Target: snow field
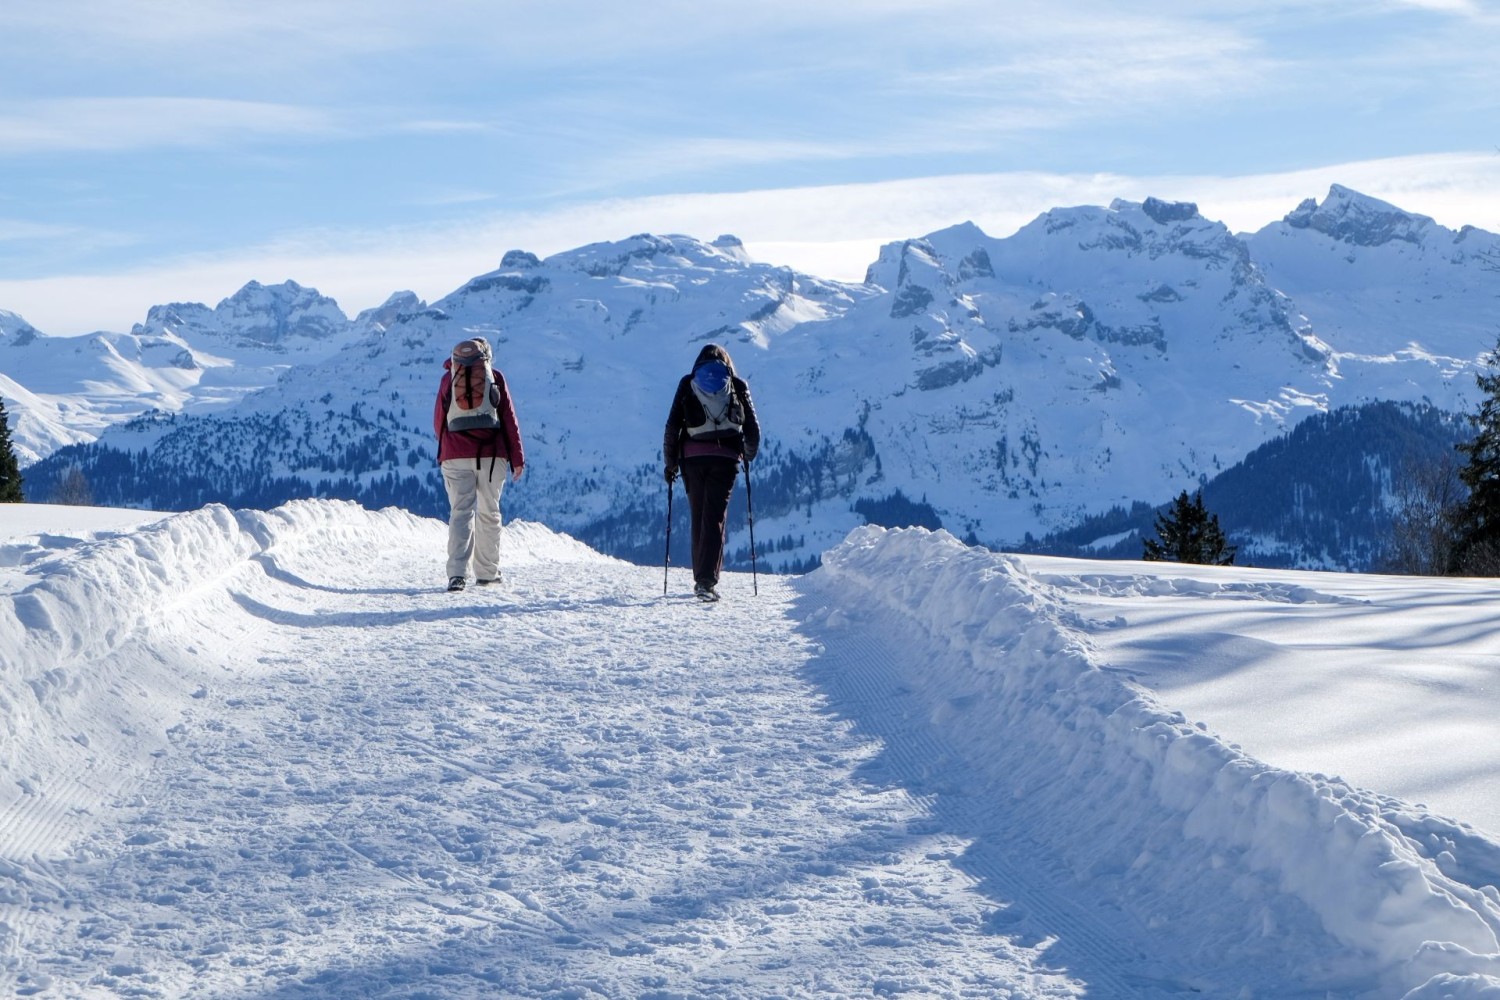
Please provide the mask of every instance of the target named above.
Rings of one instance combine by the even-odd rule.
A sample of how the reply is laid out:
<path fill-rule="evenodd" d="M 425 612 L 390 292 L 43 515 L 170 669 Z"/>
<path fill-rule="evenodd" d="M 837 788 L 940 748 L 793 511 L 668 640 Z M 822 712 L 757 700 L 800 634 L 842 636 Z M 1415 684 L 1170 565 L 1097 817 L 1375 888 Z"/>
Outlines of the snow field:
<path fill-rule="evenodd" d="M 1500 987 L 1500 845 L 1423 809 L 1331 779 L 1269 767 L 1170 709 L 1108 661 L 1095 637 L 1113 626 L 1080 614 L 1061 578 L 1040 579 L 1020 560 L 965 548 L 946 533 L 858 529 L 806 578 L 727 576 L 721 605 L 700 606 L 680 569 L 663 597 L 661 568 L 627 566 L 533 523 L 506 526 L 503 587 L 441 592 L 445 526 L 398 511 L 305 500 L 266 513 L 209 507 L 116 534 L 0 536 L 0 757 L 11 780 L 0 785 L 0 992 L 51 997 L 800 997 L 804 996 L 1388 998 L 1492 997 Z"/>
<path fill-rule="evenodd" d="M 1260 979 L 1317 990 L 1371 990 L 1396 997 L 1442 972 L 1500 974 L 1496 959 L 1500 914 L 1493 846 L 1436 817 L 1425 817 L 1405 836 L 1381 798 L 1320 777 L 1281 771 L 1241 753 L 1113 673 L 1087 642 L 1078 617 L 1029 574 L 1020 560 L 967 549 L 949 535 L 865 528 L 825 557 L 825 571 L 856 605 L 879 606 L 873 617 L 895 623 L 910 686 L 935 727 L 954 741 L 964 767 L 1009 810 L 1026 815 L 1034 838 L 1099 895 L 1138 920 L 1188 968 L 1222 984 L 1225 966 L 1251 985 Z M 1489 880 L 1472 886 L 1459 879 L 1465 871 Z"/>

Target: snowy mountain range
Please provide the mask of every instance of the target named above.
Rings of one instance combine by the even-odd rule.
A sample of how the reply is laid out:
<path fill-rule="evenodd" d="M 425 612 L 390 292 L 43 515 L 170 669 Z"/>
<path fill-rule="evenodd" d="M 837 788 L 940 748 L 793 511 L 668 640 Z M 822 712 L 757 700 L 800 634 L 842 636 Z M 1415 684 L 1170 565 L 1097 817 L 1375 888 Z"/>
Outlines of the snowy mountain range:
<path fill-rule="evenodd" d="M 521 250 L 430 306 L 406 292 L 352 319 L 310 288 L 251 284 L 213 309 L 192 303 L 157 307 L 129 333 L 53 339 L 0 311 L 0 383 L 33 499 L 79 468 L 98 502 L 184 510 L 211 501 L 267 508 L 294 496 L 336 496 L 438 514 L 443 500 L 432 463 L 430 411 L 442 360 L 458 339 L 486 335 L 513 389 L 529 454 L 528 478 L 507 494 L 507 508 L 628 558 L 658 559 L 665 502 L 658 443 L 672 387 L 705 341 L 725 344 L 752 387 L 767 439 L 753 479 L 758 549 L 772 567 L 803 567 L 865 519 L 941 525 L 968 540 L 1002 546 L 1138 500 L 1157 502 L 1208 480 L 1310 416 L 1383 399 L 1464 413 L 1477 404 L 1472 369 L 1496 341 L 1500 237 L 1468 226 L 1458 231 L 1339 186 L 1254 234 L 1234 234 L 1187 203 L 1153 200 L 1051 210 L 1006 239 L 965 224 L 885 246 L 861 284 L 836 283 L 749 260 L 738 240 L 643 235 L 539 258 Z M 749 549 L 742 530 L 730 540 L 741 564 Z M 1274 560 L 1279 540 L 1264 537 L 1257 552 Z"/>

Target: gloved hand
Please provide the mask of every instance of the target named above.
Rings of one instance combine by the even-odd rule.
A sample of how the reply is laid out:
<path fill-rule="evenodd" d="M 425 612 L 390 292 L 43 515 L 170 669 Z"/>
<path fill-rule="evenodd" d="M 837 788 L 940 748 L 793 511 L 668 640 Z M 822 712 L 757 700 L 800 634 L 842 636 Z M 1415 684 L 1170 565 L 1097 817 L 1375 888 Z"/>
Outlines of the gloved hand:
<path fill-rule="evenodd" d="M 674 483 L 678 475 L 678 468 L 675 466 L 669 466 L 665 468 L 664 473 L 665 481 L 669 484 Z"/>

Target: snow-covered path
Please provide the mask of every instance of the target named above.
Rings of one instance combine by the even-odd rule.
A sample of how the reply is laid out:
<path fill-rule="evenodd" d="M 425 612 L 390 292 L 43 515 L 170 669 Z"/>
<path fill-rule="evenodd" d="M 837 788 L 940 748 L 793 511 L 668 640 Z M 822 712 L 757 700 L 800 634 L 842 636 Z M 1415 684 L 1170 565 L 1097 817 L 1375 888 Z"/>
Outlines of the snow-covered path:
<path fill-rule="evenodd" d="M 1045 969 L 1037 948 L 993 935 L 984 921 L 994 905 L 952 861 L 965 846 L 900 785 L 860 777 L 878 747 L 828 711 L 804 670 L 818 647 L 797 632 L 786 581 L 730 579 L 719 607 L 660 595 L 660 573 L 608 561 L 535 531 L 539 552 L 528 551 L 522 525 L 508 536 L 509 586 L 449 595 L 432 587 L 435 530 L 394 531 L 373 551 L 374 531 L 304 532 L 192 588 L 108 657 L 109 684 L 76 692 L 79 757 L 99 798 L 82 818 L 23 811 L 6 830 L 6 845 L 37 850 L 18 878 L 26 906 L 7 943 L 12 984 L 66 996 L 482 996 L 549 996 L 866 995 L 920 987 L 946 995 L 1071 995 L 1068 975 Z M 182 707 L 164 731 L 111 740 L 98 734 L 119 698 Z M 96 761 L 86 750 L 109 742 L 113 760 Z M 48 848 L 79 833 L 63 854 Z"/>
<path fill-rule="evenodd" d="M 0 565 L 0 694 L 6 787 L 0 790 L 0 992 L 51 997 L 723 997 L 916 995 L 1033 998 L 1480 996 L 1494 987 L 1500 847 L 1449 823 L 1333 781 L 1280 772 L 1235 752 L 1094 662 L 1079 620 L 1019 563 L 920 532 L 859 532 L 808 578 L 729 577 L 719 606 L 661 594 L 661 571 L 614 562 L 532 524 L 507 527 L 504 588 L 437 591 L 443 526 L 399 512 L 308 501 L 265 513 L 208 508 L 83 544 L 12 545 Z"/>

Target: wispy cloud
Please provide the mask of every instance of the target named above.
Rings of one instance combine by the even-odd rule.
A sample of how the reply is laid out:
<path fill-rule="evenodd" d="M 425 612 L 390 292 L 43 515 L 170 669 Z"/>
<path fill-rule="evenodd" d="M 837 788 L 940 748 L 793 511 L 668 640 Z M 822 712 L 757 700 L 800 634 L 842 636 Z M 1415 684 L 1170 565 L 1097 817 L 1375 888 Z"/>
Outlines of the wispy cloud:
<path fill-rule="evenodd" d="M 158 147 L 202 147 L 269 138 L 301 138 L 326 136 L 341 129 L 330 114 L 312 108 L 246 101 L 165 97 L 148 98 L 126 97 L 40 100 L 0 106 L 0 156 L 17 154 L 140 149 Z"/>
<path fill-rule="evenodd" d="M 552 189 L 555 194 L 575 194 L 586 193 L 608 182 L 616 183 L 623 177 L 635 182 L 671 176 L 685 177 L 700 176 L 719 170 L 760 165 L 847 161 L 874 155 L 890 155 L 902 148 L 892 141 L 841 141 L 831 138 L 824 141 L 742 137 L 664 137 L 649 142 L 643 141 L 580 165 L 570 180 L 559 179 Z"/>
<path fill-rule="evenodd" d="M 131 62 L 144 72 L 153 68 L 141 58 L 158 52 L 189 71 L 214 66 L 224 73 L 266 71 L 265 59 L 281 53 L 300 59 L 322 54 L 324 61 L 351 52 L 379 52 L 412 45 L 419 36 L 421 10 L 390 0 L 369 0 L 357 9 L 337 0 L 260 0 L 252 5 L 234 0 L 133 0 L 129 5 L 110 0 L 71 0 L 63 5 L 51 0 L 9 0 L 0 11 L 0 38 L 42 47 L 44 55 L 66 54 L 106 63 Z"/>
<path fill-rule="evenodd" d="M 419 134 L 483 133 L 493 130 L 494 126 L 488 123 L 474 121 L 429 119 L 401 121 L 392 126 L 392 131 Z"/>
<path fill-rule="evenodd" d="M 81 232 L 77 227 L 53 224 L 37 223 L 0 217 L 0 243 L 25 241 L 30 242 L 61 239 L 73 239 Z"/>
<path fill-rule="evenodd" d="M 1481 5 L 1475 0 L 1392 0 L 1396 5 L 1446 13 L 1462 15 L 1468 17 L 1482 17 L 1487 13 Z"/>
<path fill-rule="evenodd" d="M 116 252 L 139 245 L 139 236 L 133 233 L 88 226 L 59 223 L 43 223 L 0 217 L 0 273 L 18 270 L 17 264 L 30 269 L 65 266 L 65 262 L 76 260 L 81 255 Z"/>
<path fill-rule="evenodd" d="M 1115 114 L 1123 106 L 1152 107 L 1165 97 L 1177 101 L 1202 101 L 1230 90 L 1242 92 L 1279 66 L 1256 38 L 1214 19 L 1189 17 L 1144 17 L 1103 14 L 1074 24 L 1060 37 L 1052 20 L 1033 16 L 1018 22 L 987 23 L 966 34 L 957 53 L 943 58 L 937 67 L 910 69 L 897 75 L 886 89 L 914 89 L 937 96 L 1011 103 L 1021 106 L 1051 105 L 1089 111 L 1095 115 Z"/>
<path fill-rule="evenodd" d="M 409 200 L 410 204 L 421 206 L 436 207 L 483 204 L 496 201 L 498 197 L 494 192 L 473 190 L 436 190 L 416 196 Z"/>

